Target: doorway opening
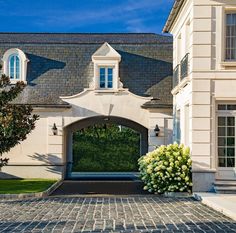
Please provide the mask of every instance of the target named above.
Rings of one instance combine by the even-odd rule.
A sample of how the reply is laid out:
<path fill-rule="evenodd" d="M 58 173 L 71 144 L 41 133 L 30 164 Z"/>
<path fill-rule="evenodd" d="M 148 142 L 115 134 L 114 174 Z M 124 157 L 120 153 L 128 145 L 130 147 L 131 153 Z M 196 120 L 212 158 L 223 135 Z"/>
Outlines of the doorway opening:
<path fill-rule="evenodd" d="M 93 117 L 79 121 L 67 127 L 66 132 L 67 144 L 66 142 L 67 150 L 67 166 L 66 177 L 70 179 L 100 179 L 131 178 L 133 179 L 138 177 L 138 161 L 139 157 L 147 152 L 148 148 L 148 130 L 143 126 L 130 120 L 118 117 Z"/>

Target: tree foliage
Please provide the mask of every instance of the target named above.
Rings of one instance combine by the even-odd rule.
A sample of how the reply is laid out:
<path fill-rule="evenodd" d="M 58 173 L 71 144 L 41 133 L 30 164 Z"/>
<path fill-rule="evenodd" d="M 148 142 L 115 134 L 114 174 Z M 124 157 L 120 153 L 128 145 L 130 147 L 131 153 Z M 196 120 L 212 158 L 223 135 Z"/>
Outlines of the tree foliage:
<path fill-rule="evenodd" d="M 10 78 L 3 74 L 0 78 L 0 167 L 7 165 L 9 158 L 2 158 L 2 154 L 10 151 L 10 149 L 18 144 L 22 141 L 26 139 L 27 134 L 29 134 L 35 127 L 35 123 L 39 116 L 32 114 L 33 108 L 29 105 L 23 105 L 13 104 L 14 99 L 22 92 L 25 87 L 25 83 L 20 81 L 13 85 L 10 82 Z"/>
<path fill-rule="evenodd" d="M 75 172 L 128 172 L 138 171 L 138 165 L 137 161 L 140 156 L 140 134 L 137 132 L 129 128 L 115 124 L 110 124 L 96 124 L 87 128 L 78 131 L 73 134 L 73 166 L 72 170 Z"/>

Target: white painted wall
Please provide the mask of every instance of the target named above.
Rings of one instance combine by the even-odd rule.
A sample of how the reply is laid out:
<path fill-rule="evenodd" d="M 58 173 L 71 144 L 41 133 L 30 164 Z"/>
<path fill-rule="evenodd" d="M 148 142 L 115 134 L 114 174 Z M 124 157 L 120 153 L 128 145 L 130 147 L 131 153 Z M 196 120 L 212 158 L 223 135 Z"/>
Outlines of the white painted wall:
<path fill-rule="evenodd" d="M 74 96 L 62 97 L 63 101 L 68 102 L 73 107 L 69 109 L 60 110 L 56 109 L 35 109 L 35 113 L 40 115 L 40 120 L 37 122 L 35 130 L 29 135 L 25 141 L 11 150 L 6 156 L 10 158 L 9 165 L 2 168 L 3 174 L 19 177 L 30 178 L 59 178 L 63 177 L 64 166 L 66 163 L 66 157 L 64 147 L 64 128 L 73 123 L 86 118 L 96 116 L 113 116 L 125 118 L 136 122 L 146 127 L 149 131 L 149 150 L 153 150 L 157 146 L 166 143 L 170 143 L 172 130 L 172 124 L 165 123 L 170 120 L 172 113 L 172 109 L 156 109 L 154 110 L 144 109 L 140 106 L 151 99 L 134 95 L 124 88 L 122 91 L 114 92 L 102 92 L 94 90 L 87 90 Z M 158 124 L 161 130 L 159 136 L 156 137 L 154 130 L 156 124 Z M 52 129 L 54 122 L 58 129 L 58 135 L 53 135 Z"/>
<path fill-rule="evenodd" d="M 236 62 L 224 62 L 225 18 L 225 13 L 230 10 L 236 12 L 236 1 L 232 0 L 219 1 L 217 0 L 188 0 L 185 4 L 177 18 L 171 30 L 174 38 L 174 67 L 180 62 L 176 59 L 181 55 L 177 54 L 180 50 L 184 51 L 184 46 L 180 49 L 176 48 L 179 33 L 182 35 L 186 33 L 186 23 L 189 19 L 190 25 L 189 36 L 190 40 L 189 51 L 189 65 L 190 69 L 188 77 L 183 80 L 172 92 L 174 97 L 174 105 L 181 110 L 181 128 L 182 136 L 181 141 L 185 142 L 186 133 L 184 129 L 185 123 L 184 107 L 188 101 L 190 114 L 189 118 L 190 122 L 189 141 L 192 153 L 193 163 L 193 171 L 216 171 L 217 167 L 216 134 L 215 120 L 216 116 L 216 103 L 219 101 L 232 101 L 236 102 Z"/>
<path fill-rule="evenodd" d="M 38 109 L 33 113 L 40 115 L 40 119 L 36 122 L 36 126 L 34 130 L 27 136 L 27 139 L 15 147 L 11 149 L 9 153 L 2 155 L 9 158 L 8 166 L 4 166 L 1 171 L 5 174 L 2 175 L 11 177 L 12 176 L 28 178 L 40 178 L 44 177 L 53 178 L 59 179 L 61 177 L 63 168 L 62 151 L 63 150 L 62 143 L 62 120 L 63 112 L 52 109 L 48 111 L 48 109 Z M 52 135 L 52 131 L 51 129 L 54 122 L 56 123 L 59 130 L 57 136 Z"/>

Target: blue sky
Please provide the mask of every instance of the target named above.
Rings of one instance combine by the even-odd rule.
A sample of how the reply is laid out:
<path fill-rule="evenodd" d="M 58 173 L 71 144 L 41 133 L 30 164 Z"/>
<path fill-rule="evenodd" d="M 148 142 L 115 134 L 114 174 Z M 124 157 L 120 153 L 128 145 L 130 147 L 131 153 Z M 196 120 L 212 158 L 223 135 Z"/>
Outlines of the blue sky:
<path fill-rule="evenodd" d="M 150 32 L 161 33 L 163 26 L 172 6 L 174 0 L 0 0 L 0 31 L 3 32 Z"/>

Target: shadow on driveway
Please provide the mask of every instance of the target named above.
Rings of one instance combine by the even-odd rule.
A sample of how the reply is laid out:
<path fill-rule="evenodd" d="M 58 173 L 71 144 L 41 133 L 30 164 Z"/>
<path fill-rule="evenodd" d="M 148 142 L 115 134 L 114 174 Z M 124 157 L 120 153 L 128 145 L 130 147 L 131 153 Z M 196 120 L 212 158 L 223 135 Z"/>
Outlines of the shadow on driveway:
<path fill-rule="evenodd" d="M 145 194 L 149 194 L 148 192 L 143 190 L 143 183 L 140 181 L 130 181 L 108 180 L 110 181 L 104 180 L 78 180 L 65 180 L 50 196 L 61 195 L 91 194 L 124 195 L 128 195 Z"/>

